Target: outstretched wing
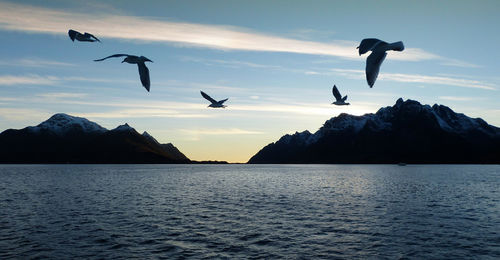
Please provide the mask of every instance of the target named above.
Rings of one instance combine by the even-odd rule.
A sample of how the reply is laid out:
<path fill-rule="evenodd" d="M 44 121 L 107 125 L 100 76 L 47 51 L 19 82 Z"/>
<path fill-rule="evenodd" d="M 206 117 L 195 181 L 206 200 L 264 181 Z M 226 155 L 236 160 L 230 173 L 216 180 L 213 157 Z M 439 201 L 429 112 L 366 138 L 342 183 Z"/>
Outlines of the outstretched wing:
<path fill-rule="evenodd" d="M 399 51 L 403 51 L 404 49 L 404 45 L 402 41 L 397 41 L 399 42 L 395 42 L 388 45 L 388 46 L 390 50 Z"/>
<path fill-rule="evenodd" d="M 150 81 L 149 70 L 144 63 L 138 63 L 138 68 L 140 77 L 142 84 L 146 89 L 149 93 L 150 89 Z"/>
<path fill-rule="evenodd" d="M 346 101 L 347 97 L 347 95 L 343 97 L 342 100 L 344 103 Z"/>
<path fill-rule="evenodd" d="M 375 46 L 376 45 L 380 43 L 384 43 L 387 44 L 387 43 L 378 39 L 374 38 L 365 38 L 367 39 L 363 39 L 360 44 L 357 48 L 358 48 L 359 55 L 361 55 L 373 49 Z"/>
<path fill-rule="evenodd" d="M 201 95 L 206 99 L 212 103 L 217 103 L 217 101 L 212 98 L 208 95 L 202 91 L 200 91 Z"/>
<path fill-rule="evenodd" d="M 75 31 L 71 29 L 68 31 L 68 34 L 71 40 L 74 41 L 76 37 L 76 35 L 80 32 Z"/>
<path fill-rule="evenodd" d="M 222 105 L 224 102 L 228 100 L 228 98 L 224 99 L 217 102 Z"/>
<path fill-rule="evenodd" d="M 101 59 L 93 60 L 97 62 L 98 61 L 102 61 L 109 58 L 116 57 L 131 56 L 127 54 L 115 54 Z"/>
<path fill-rule="evenodd" d="M 101 42 L 98 38 L 93 35 L 89 33 L 85 32 L 84 35 L 84 36 L 90 38 L 88 39 L 93 38 L 96 40 L 96 41 Z"/>
<path fill-rule="evenodd" d="M 335 84 L 332 89 L 333 96 L 334 96 L 337 101 L 340 101 L 342 97 L 341 96 L 341 95 L 336 86 Z"/>
<path fill-rule="evenodd" d="M 372 52 L 368 57 L 366 63 L 366 77 L 368 84 L 371 88 L 374 84 L 378 76 L 381 65 L 385 58 L 387 54 L 385 51 L 378 51 L 376 52 Z"/>

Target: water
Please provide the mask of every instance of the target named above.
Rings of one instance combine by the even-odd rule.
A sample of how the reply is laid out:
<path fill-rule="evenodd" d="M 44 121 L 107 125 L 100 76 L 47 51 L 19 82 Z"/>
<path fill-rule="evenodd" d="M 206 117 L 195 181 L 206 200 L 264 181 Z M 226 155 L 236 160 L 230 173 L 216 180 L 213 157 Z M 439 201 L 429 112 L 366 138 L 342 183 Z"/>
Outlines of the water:
<path fill-rule="evenodd" d="M 363 258 L 456 259 L 463 258 L 498 259 L 500 254 L 500 166 L 429 165 L 425 166 L 361 165 L 90 165 L 0 165 L 0 259 L 75 259 L 122 259 L 229 258 L 344 259 Z"/>

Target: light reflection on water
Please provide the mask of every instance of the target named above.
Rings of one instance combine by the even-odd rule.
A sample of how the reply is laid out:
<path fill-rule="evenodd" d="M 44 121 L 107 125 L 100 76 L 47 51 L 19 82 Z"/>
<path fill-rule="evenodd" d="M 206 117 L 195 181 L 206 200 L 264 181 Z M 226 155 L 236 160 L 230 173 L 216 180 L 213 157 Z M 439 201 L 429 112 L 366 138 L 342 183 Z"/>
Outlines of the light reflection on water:
<path fill-rule="evenodd" d="M 88 258 L 253 258 L 402 258 L 500 258 L 500 166 L 448 165 L 399 166 L 389 165 L 2 165 L 0 170 L 0 258 L 33 258 L 68 259 L 77 257 Z"/>

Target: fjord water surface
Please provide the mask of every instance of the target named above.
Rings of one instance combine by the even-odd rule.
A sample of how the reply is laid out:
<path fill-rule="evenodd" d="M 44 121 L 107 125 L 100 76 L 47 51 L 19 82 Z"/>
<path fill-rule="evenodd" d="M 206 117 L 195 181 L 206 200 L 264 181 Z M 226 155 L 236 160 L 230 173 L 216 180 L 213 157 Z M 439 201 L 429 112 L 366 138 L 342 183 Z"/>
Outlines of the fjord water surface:
<path fill-rule="evenodd" d="M 500 255 L 500 165 L 409 165 L 404 167 L 391 165 L 0 165 L 0 259 L 24 259 L 33 258 L 66 259 L 83 258 L 87 259 L 210 258 L 283 258 L 330 259 L 377 258 L 452 259 L 465 258 L 498 259 Z"/>

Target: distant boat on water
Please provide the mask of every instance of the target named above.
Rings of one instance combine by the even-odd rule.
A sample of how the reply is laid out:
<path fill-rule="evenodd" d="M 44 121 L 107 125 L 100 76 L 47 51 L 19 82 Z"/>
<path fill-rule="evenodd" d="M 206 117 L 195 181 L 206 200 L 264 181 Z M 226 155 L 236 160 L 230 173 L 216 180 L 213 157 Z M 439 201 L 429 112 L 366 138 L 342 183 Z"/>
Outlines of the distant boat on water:
<path fill-rule="evenodd" d="M 406 166 L 407 164 L 403 162 L 400 162 L 396 165 L 401 166 Z"/>

